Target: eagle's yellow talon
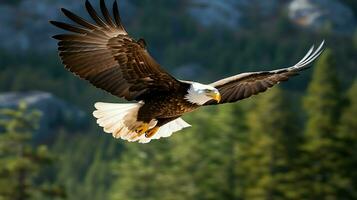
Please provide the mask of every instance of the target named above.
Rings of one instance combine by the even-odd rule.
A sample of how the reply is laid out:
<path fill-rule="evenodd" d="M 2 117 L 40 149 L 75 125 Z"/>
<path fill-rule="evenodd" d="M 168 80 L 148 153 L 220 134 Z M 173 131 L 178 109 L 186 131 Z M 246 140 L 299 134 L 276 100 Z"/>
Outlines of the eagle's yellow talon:
<path fill-rule="evenodd" d="M 135 132 L 140 136 L 146 132 L 149 128 L 149 124 L 148 123 L 144 123 L 136 129 Z"/>
<path fill-rule="evenodd" d="M 147 133 L 145 135 L 146 138 L 150 138 L 156 134 L 160 128 L 160 127 L 157 126 L 147 131 Z"/>

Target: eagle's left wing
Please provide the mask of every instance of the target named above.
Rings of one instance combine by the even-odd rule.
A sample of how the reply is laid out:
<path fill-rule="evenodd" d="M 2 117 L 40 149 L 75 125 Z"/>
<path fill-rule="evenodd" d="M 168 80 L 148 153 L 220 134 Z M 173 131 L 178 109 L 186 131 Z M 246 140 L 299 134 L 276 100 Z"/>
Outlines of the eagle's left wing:
<path fill-rule="evenodd" d="M 320 45 L 315 51 L 313 46 L 301 61 L 291 67 L 272 71 L 256 72 L 244 73 L 224 79 L 218 81 L 211 84 L 210 85 L 218 89 L 221 94 L 221 99 L 220 104 L 226 103 L 230 103 L 238 101 L 266 91 L 268 89 L 281 82 L 286 81 L 291 77 L 299 74 L 299 72 L 309 68 L 310 64 L 318 57 L 320 56 L 323 51 L 324 40 Z M 209 101 L 204 105 L 212 105 L 217 104 L 217 101 Z"/>
<path fill-rule="evenodd" d="M 114 95 L 129 100 L 145 101 L 147 95 L 153 95 L 159 93 L 167 93 L 175 91 L 181 87 L 183 83 L 181 83 L 163 69 L 151 56 L 146 48 L 145 40 L 141 39 L 137 41 L 132 38 L 124 28 L 120 18 L 118 6 L 116 1 L 114 1 L 112 18 L 105 4 L 105 0 L 100 0 L 100 6 L 103 18 L 98 14 L 88 0 L 86 0 L 85 6 L 94 24 L 65 9 L 62 9 L 63 13 L 75 24 L 62 23 L 64 22 L 50 21 L 53 25 L 69 32 L 69 33 L 52 36 L 59 41 L 58 46 L 59 54 L 66 68 L 79 77 L 88 81 L 93 85 Z"/>

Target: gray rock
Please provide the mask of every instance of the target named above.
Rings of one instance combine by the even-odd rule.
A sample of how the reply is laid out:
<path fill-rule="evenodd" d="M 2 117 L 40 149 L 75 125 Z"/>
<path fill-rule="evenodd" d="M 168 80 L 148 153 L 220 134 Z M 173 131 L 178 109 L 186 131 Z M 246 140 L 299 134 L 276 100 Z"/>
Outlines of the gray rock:
<path fill-rule="evenodd" d="M 200 24 L 203 26 L 214 26 L 212 25 L 219 26 L 230 27 L 230 28 L 234 27 L 238 27 L 240 24 L 241 14 L 238 10 L 237 6 L 238 6 L 236 1 L 232 0 L 213 1 L 207 0 L 192 0 L 191 5 L 188 9 L 189 14 Z"/>
<path fill-rule="evenodd" d="M 338 1 L 334 0 L 292 0 L 288 7 L 289 16 L 292 21 L 297 24 L 315 31 L 326 30 L 326 28 L 330 28 L 334 33 L 350 34 L 353 33 L 356 28 L 356 20 L 352 10 Z"/>
<path fill-rule="evenodd" d="M 87 117 L 85 113 L 77 108 L 53 96 L 52 94 L 43 92 L 12 92 L 8 93 L 4 93 L 0 94 L 0 108 L 11 108 L 16 109 L 20 103 L 24 103 L 31 109 L 37 110 L 41 112 L 40 127 L 38 134 L 36 134 L 35 138 L 47 138 L 52 136 L 50 135 L 56 132 L 52 130 L 55 130 L 59 127 L 64 127 L 68 128 L 72 130 L 83 128 L 87 123 Z"/>
<path fill-rule="evenodd" d="M 274 12 L 278 7 L 278 0 L 271 0 L 267 1 L 259 0 L 221 0 L 217 1 L 207 0 L 191 0 L 188 8 L 188 12 L 200 25 L 204 26 L 223 27 L 231 29 L 236 29 L 240 27 L 244 22 L 244 17 L 253 9 L 258 12 L 261 16 L 268 16 L 274 13 Z"/>

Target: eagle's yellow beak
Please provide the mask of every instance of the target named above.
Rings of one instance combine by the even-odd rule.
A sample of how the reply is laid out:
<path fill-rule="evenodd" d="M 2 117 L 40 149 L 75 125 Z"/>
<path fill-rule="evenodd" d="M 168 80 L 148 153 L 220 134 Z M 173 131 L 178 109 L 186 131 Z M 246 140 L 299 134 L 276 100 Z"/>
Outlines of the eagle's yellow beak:
<path fill-rule="evenodd" d="M 208 96 L 217 101 L 217 103 L 220 103 L 221 100 L 221 96 L 219 92 L 215 92 L 213 91 L 206 96 Z"/>

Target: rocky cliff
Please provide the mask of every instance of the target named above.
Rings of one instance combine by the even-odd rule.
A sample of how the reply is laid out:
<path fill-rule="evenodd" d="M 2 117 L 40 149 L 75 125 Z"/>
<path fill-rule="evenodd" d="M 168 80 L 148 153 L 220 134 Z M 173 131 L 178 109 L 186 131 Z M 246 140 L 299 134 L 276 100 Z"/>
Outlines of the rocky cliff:
<path fill-rule="evenodd" d="M 297 24 L 301 26 L 306 27 L 315 31 L 328 29 L 328 31 L 332 31 L 338 34 L 350 34 L 354 32 L 356 28 L 356 20 L 354 14 L 351 9 L 346 6 L 338 1 L 334 0 L 294 0 L 288 5 L 289 16 L 292 21 Z"/>
<path fill-rule="evenodd" d="M 85 128 L 88 118 L 85 113 L 74 106 L 67 103 L 49 93 L 41 92 L 11 92 L 7 93 L 0 93 L 0 108 L 11 108 L 16 109 L 20 103 L 24 103 L 30 108 L 41 112 L 40 129 L 37 134 L 35 138 L 47 138 L 51 136 L 59 127 L 65 127 L 74 130 L 78 129 Z"/>

